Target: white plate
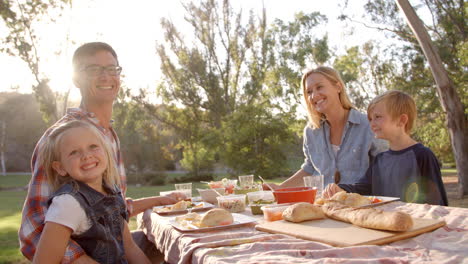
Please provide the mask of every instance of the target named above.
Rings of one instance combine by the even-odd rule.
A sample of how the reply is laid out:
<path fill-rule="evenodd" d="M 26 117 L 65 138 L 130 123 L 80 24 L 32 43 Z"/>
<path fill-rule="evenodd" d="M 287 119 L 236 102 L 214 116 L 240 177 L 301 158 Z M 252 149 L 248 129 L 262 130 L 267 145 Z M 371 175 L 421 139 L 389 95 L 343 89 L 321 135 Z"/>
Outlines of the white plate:
<path fill-rule="evenodd" d="M 243 225 L 256 222 L 256 219 L 246 215 L 236 213 L 232 213 L 233 218 L 234 220 L 233 224 L 212 227 L 196 228 L 189 228 L 182 226 L 177 222 L 175 221 L 175 217 L 169 220 L 169 223 L 176 229 L 182 232 L 194 232 L 209 231 L 213 230 L 229 228 Z"/>
<path fill-rule="evenodd" d="M 382 205 L 388 203 L 400 200 L 400 198 L 399 197 L 395 197 L 377 196 L 365 196 L 368 197 L 374 197 L 379 199 L 383 201 L 381 202 L 375 203 L 367 205 L 361 206 L 362 207 L 373 207 Z"/>
<path fill-rule="evenodd" d="M 153 212 L 155 212 L 159 214 L 160 215 L 164 215 L 181 214 L 186 213 L 189 211 L 187 209 L 183 210 L 179 210 L 167 211 L 162 209 L 165 208 L 173 206 L 174 205 L 166 205 L 164 206 L 157 206 L 153 207 Z M 202 206 L 200 207 L 192 208 L 192 212 L 198 212 L 208 210 L 214 208 L 214 205 L 206 202 L 191 202 L 196 206 L 202 204 Z"/>

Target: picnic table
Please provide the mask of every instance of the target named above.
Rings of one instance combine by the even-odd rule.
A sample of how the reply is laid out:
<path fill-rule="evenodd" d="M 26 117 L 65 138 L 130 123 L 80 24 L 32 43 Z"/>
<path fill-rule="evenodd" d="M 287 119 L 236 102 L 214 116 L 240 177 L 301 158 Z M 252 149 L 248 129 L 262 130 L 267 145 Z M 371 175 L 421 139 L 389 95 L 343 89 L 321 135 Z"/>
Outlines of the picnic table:
<path fill-rule="evenodd" d="M 314 241 L 300 239 L 289 235 L 263 232 L 255 229 L 255 222 L 238 227 L 202 232 L 181 232 L 175 229 L 169 222 L 174 216 L 162 216 L 150 210 L 145 211 L 137 216 L 138 226 L 144 231 L 147 236 L 165 256 L 165 261 L 169 263 L 295 263 L 408 263 L 468 263 L 468 209 L 424 204 L 405 203 L 398 201 L 378 206 L 383 210 L 398 210 L 408 213 L 415 218 L 440 219 L 445 221 L 446 225 L 433 231 L 410 238 L 383 245 L 365 245 L 345 247 L 335 247 L 327 244 Z M 247 209 L 243 214 L 255 217 L 258 224 L 264 221 L 262 216 L 254 216 Z"/>

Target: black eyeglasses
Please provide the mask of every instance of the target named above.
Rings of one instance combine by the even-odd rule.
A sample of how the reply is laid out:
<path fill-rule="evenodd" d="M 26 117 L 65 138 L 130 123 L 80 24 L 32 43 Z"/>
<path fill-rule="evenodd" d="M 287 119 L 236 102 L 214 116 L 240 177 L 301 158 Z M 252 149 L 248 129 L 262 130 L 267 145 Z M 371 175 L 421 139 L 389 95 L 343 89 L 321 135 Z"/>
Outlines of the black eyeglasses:
<path fill-rule="evenodd" d="M 91 65 L 82 69 L 81 71 L 86 73 L 91 76 L 97 76 L 101 75 L 104 71 L 108 74 L 112 76 L 116 76 L 120 74 L 122 70 L 122 67 L 118 66 L 103 66 Z"/>

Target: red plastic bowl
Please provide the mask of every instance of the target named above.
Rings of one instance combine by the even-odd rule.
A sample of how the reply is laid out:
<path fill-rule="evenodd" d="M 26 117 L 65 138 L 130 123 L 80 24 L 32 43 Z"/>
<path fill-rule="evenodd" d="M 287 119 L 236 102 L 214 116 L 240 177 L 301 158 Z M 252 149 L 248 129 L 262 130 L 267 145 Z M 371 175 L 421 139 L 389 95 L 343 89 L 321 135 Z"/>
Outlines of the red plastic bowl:
<path fill-rule="evenodd" d="M 274 190 L 273 193 L 277 201 L 277 203 L 286 203 L 305 202 L 314 203 L 315 198 L 317 190 L 317 188 L 307 187 L 295 187 L 293 188 L 285 188 Z"/>

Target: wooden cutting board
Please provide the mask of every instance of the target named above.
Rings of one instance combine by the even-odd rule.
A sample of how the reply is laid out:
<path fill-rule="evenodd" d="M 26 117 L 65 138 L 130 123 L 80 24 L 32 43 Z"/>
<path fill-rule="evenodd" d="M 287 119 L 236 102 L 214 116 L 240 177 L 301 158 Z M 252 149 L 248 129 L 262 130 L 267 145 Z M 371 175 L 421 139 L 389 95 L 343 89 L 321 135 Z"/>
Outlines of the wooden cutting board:
<path fill-rule="evenodd" d="M 320 242 L 339 247 L 344 247 L 360 245 L 378 245 L 385 244 L 415 236 L 427 232 L 434 230 L 445 225 L 445 221 L 431 219 L 413 218 L 414 227 L 406 232 L 397 232 L 369 229 L 360 227 L 347 223 L 330 219 L 315 220 L 298 223 L 289 222 L 282 220 L 271 222 L 265 222 L 256 226 L 257 230 L 273 233 L 279 233 L 293 236 L 298 238 Z"/>

